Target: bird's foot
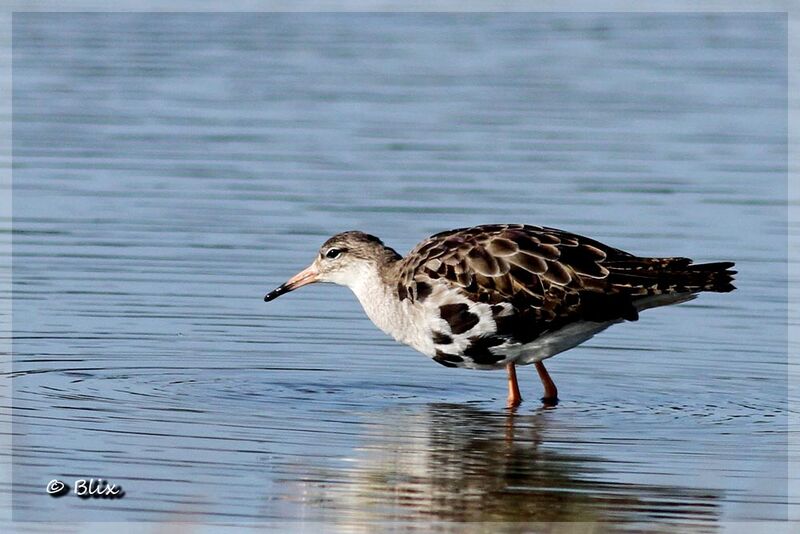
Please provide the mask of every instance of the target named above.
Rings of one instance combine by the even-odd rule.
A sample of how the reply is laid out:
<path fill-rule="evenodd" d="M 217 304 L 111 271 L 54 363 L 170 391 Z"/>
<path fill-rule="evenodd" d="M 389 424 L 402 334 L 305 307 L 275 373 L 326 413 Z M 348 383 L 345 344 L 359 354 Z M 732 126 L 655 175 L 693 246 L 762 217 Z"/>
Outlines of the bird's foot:
<path fill-rule="evenodd" d="M 541 401 L 545 407 L 554 407 L 559 403 L 559 399 L 555 396 L 549 397 L 551 396 L 546 396 L 541 398 Z"/>

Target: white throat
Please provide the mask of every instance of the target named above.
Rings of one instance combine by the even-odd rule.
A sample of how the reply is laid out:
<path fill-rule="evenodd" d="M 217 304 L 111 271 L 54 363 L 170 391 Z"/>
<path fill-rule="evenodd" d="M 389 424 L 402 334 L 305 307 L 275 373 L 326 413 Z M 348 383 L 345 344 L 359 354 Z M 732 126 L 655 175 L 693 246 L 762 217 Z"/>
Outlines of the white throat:
<path fill-rule="evenodd" d="M 370 320 L 381 330 L 399 341 L 413 346 L 417 345 L 419 334 L 417 330 L 419 322 L 413 320 L 412 315 L 417 311 L 408 300 L 401 301 L 395 288 L 386 284 L 374 266 L 365 266 L 358 275 L 348 280 L 346 284 L 356 296 Z"/>
<path fill-rule="evenodd" d="M 380 277 L 376 269 L 370 267 L 364 269 L 352 280 L 347 284 L 356 296 L 368 316 L 377 327 L 392 336 L 401 313 L 399 297 L 395 291 L 391 291 Z"/>

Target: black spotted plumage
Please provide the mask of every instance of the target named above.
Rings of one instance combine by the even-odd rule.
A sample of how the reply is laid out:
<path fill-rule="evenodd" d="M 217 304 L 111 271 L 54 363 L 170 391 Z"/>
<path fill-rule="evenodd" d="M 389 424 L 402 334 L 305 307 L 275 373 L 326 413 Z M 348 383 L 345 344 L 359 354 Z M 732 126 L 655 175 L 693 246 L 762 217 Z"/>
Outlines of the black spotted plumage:
<path fill-rule="evenodd" d="M 456 304 L 447 304 L 443 305 L 439 308 L 441 317 L 449 324 L 452 334 L 462 334 L 468 331 L 479 322 L 479 318 L 476 314 L 469 311 L 469 306 L 463 302 Z"/>
<path fill-rule="evenodd" d="M 480 365 L 497 363 L 498 359 L 492 349 L 501 345 L 530 343 L 542 335 L 581 321 L 609 324 L 623 320 L 636 321 L 640 309 L 678 301 L 684 294 L 688 298 L 700 291 L 728 292 L 732 290 L 732 261 L 697 265 L 687 258 L 653 258 L 639 257 L 588 238 L 553 228 L 508 224 L 479 226 L 440 233 L 422 242 L 399 263 L 398 278 L 407 295 L 423 300 L 436 290 L 437 284 L 444 288 L 439 313 L 450 327 L 450 332 L 436 336 L 467 336 L 480 319 L 468 302 L 489 304 L 494 327 L 491 332 L 469 338 L 459 354 L 437 353 L 438 362 L 457 363 L 453 356 L 466 357 Z M 447 294 L 466 300 L 449 302 Z"/>
<path fill-rule="evenodd" d="M 432 358 L 438 363 L 446 367 L 458 367 L 457 363 L 458 364 L 464 361 L 462 357 L 457 355 L 449 354 L 442 351 L 436 351 L 436 355 Z"/>
<path fill-rule="evenodd" d="M 472 361 L 479 365 L 493 365 L 505 358 L 503 354 L 497 354 L 490 349 L 503 344 L 508 340 L 503 336 L 497 335 L 486 335 L 468 338 L 469 344 L 462 353 L 473 360 Z"/>
<path fill-rule="evenodd" d="M 450 335 L 435 331 L 432 331 L 432 340 L 435 345 L 446 345 L 452 343 L 453 339 Z"/>

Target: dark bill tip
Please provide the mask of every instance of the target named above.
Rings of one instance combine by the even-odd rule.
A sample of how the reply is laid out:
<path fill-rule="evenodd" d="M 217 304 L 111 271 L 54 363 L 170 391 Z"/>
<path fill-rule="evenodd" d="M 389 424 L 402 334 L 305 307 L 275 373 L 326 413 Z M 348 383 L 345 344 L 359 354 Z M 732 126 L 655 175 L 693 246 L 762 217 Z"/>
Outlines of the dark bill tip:
<path fill-rule="evenodd" d="M 316 282 L 319 275 L 313 264 L 312 265 L 303 270 L 281 285 L 269 293 L 263 298 L 266 303 L 284 294 L 306 285 Z"/>
<path fill-rule="evenodd" d="M 265 302 L 269 302 L 290 291 L 290 289 L 284 284 L 265 295 L 264 300 Z"/>

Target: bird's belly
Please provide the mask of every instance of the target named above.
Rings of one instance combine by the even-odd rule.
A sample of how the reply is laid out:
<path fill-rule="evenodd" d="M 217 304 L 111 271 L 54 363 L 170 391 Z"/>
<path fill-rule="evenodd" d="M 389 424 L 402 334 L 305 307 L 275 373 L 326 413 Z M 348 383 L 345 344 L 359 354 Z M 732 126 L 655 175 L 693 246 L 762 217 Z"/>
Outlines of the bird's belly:
<path fill-rule="evenodd" d="M 556 331 L 544 334 L 532 342 L 520 346 L 514 350 L 516 354 L 508 361 L 521 365 L 526 365 L 540 361 L 570 349 L 586 341 L 618 321 L 599 322 L 581 321 L 569 325 Z"/>
<path fill-rule="evenodd" d="M 424 304 L 407 300 L 367 298 L 359 297 L 369 318 L 382 330 L 397 340 L 432 358 L 437 362 L 448 367 L 461 367 L 477 369 L 500 369 L 511 363 L 525 365 L 540 361 L 577 346 L 617 321 L 601 322 L 580 321 L 568 325 L 556 331 L 548 332 L 529 342 L 516 341 L 511 333 L 503 335 L 499 330 L 490 305 L 470 301 L 458 294 L 440 297 L 444 293 L 435 291 Z M 446 313 L 447 305 L 461 311 L 461 315 L 453 317 Z"/>
<path fill-rule="evenodd" d="M 500 369 L 504 368 L 510 363 L 525 365 L 538 362 L 570 349 L 584 342 L 616 322 L 587 322 L 574 323 L 556 331 L 543 334 L 533 341 L 526 343 L 522 343 L 509 339 L 504 343 L 488 348 L 480 348 L 480 339 L 456 354 L 451 353 L 440 353 L 433 355 L 434 360 L 445 366 L 487 370 Z"/>

